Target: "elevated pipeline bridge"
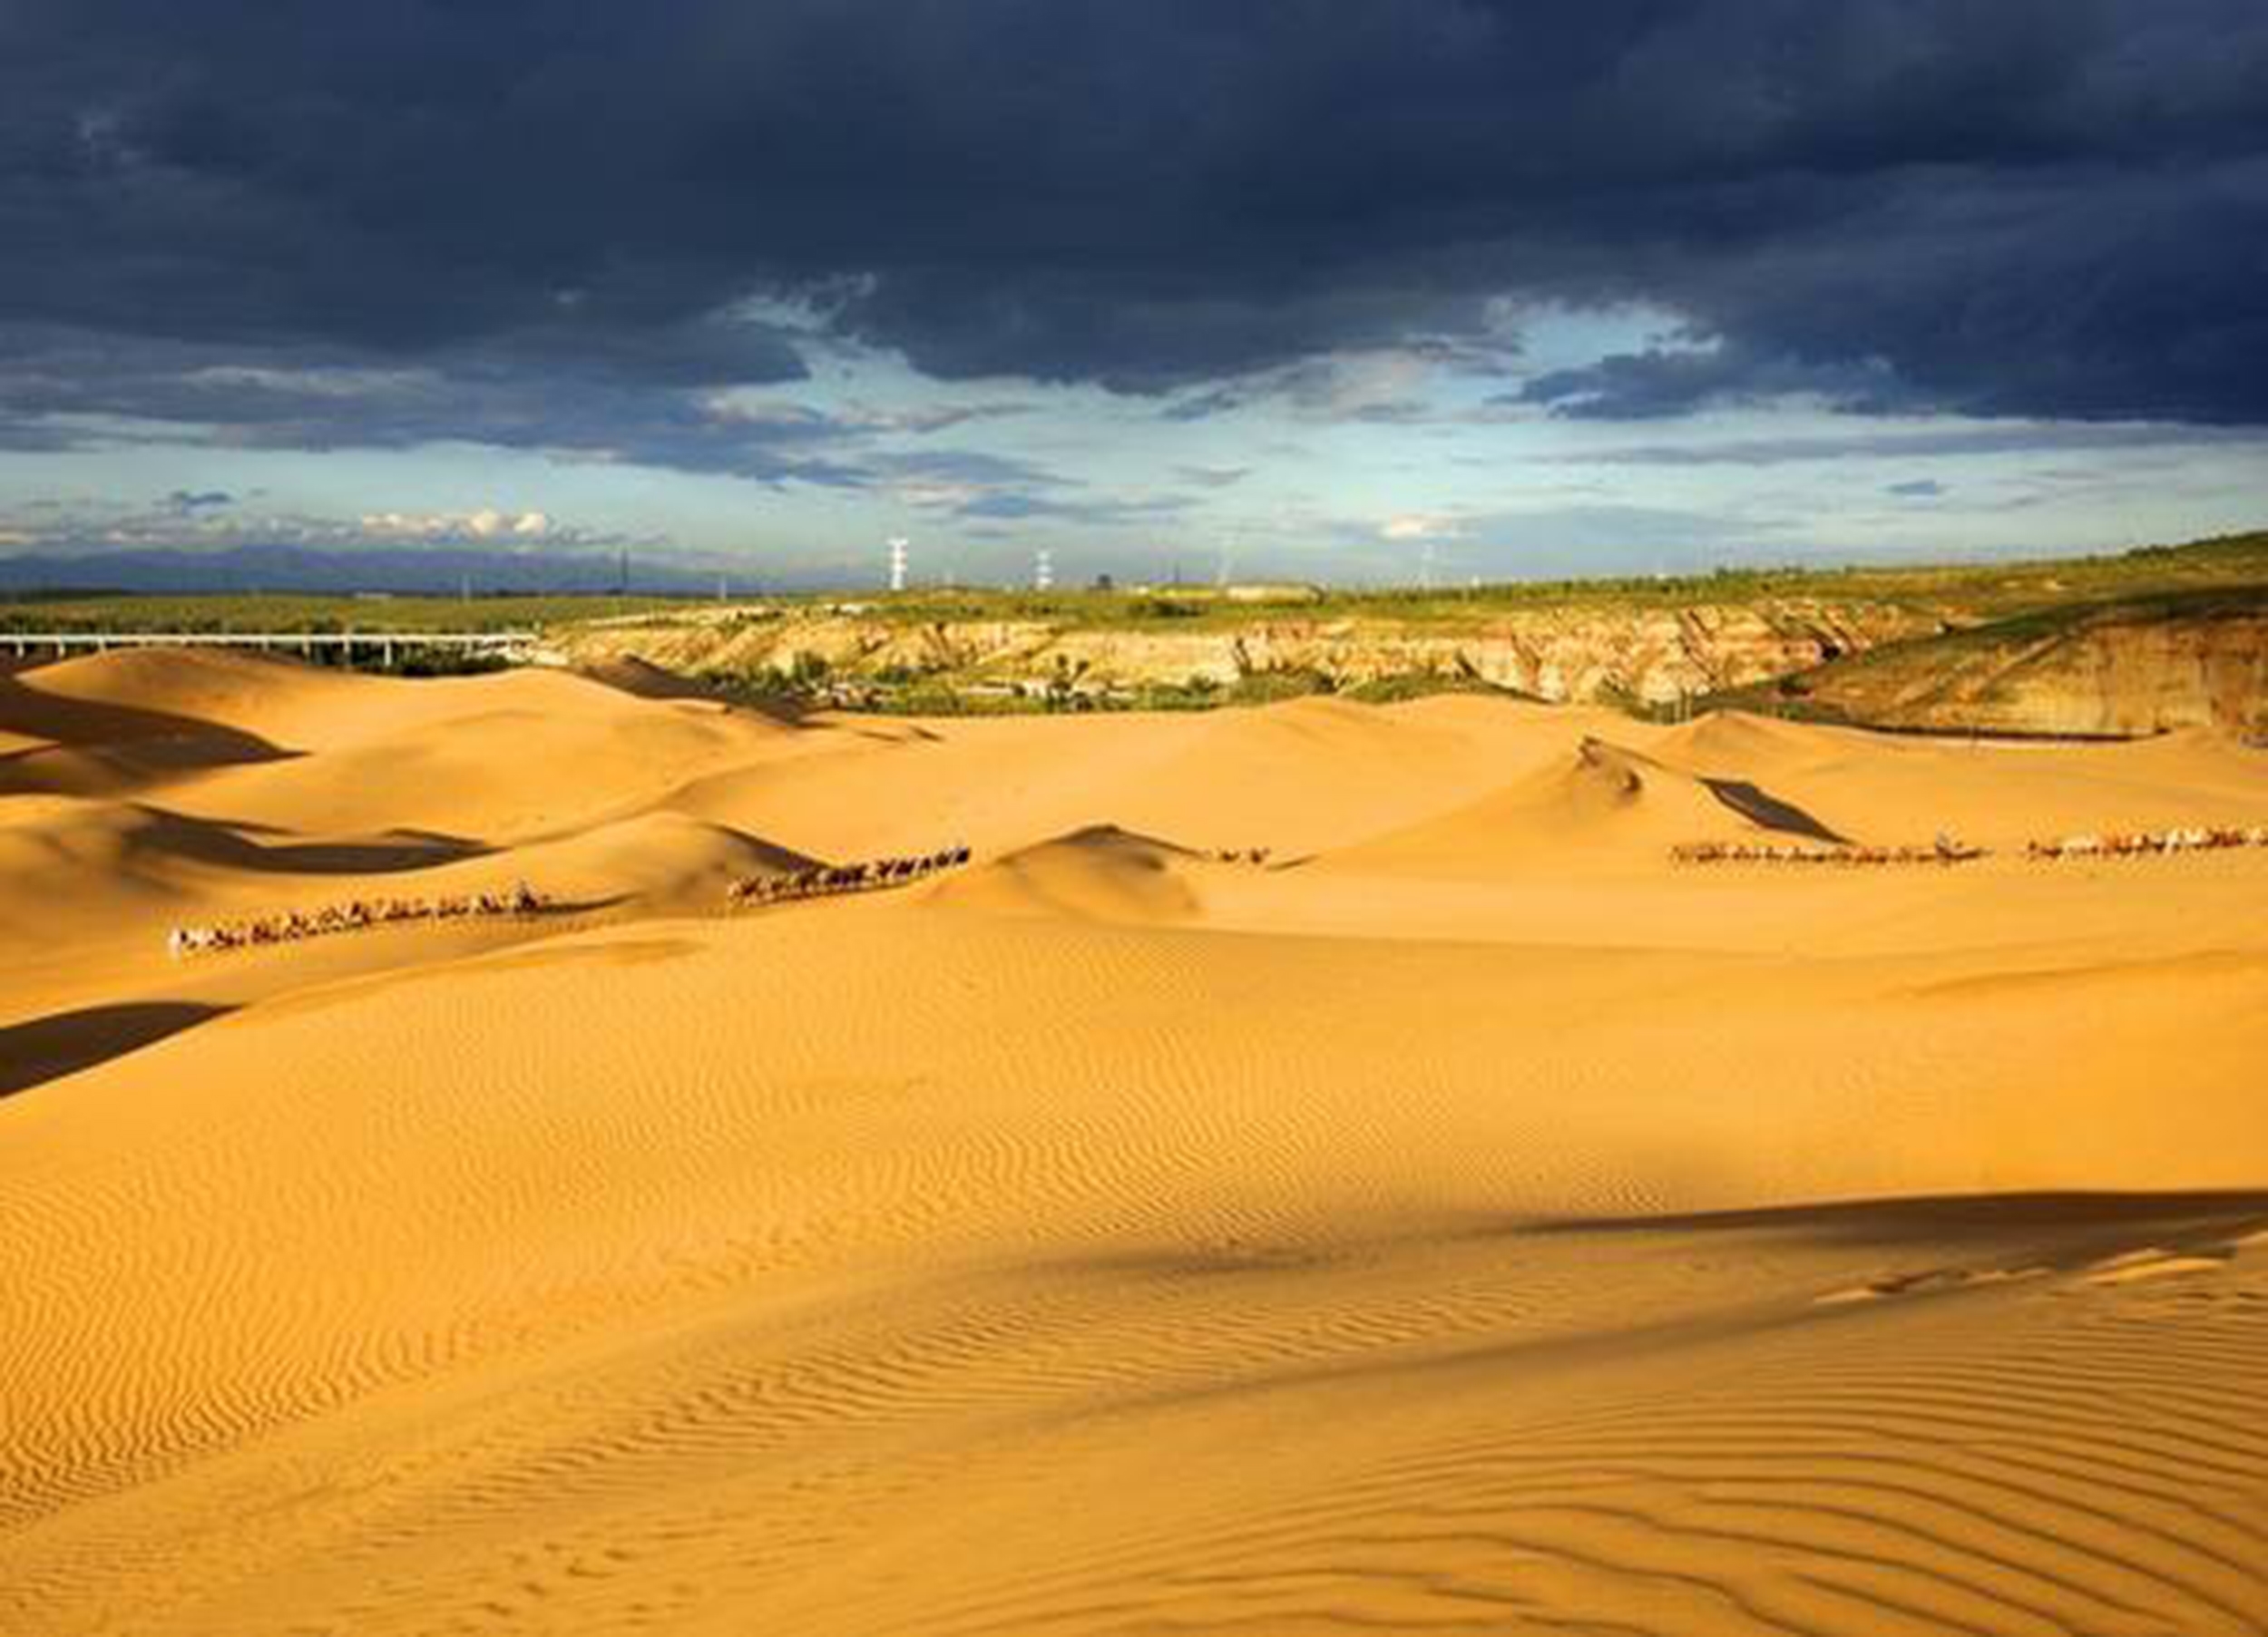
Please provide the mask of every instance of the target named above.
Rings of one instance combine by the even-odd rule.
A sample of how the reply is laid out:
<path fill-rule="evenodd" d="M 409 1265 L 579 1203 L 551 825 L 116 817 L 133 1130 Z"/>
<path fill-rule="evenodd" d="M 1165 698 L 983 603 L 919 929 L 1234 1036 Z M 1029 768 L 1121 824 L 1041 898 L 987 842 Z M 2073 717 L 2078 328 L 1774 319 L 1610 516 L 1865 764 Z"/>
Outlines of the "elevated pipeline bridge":
<path fill-rule="evenodd" d="M 389 667 L 399 652 L 436 650 L 521 662 L 535 658 L 540 634 L 528 629 L 474 632 L 391 631 L 300 632 L 63 632 L 0 630 L 0 649 L 22 658 L 48 654 L 60 657 L 75 650 L 103 651 L 114 648 L 163 647 L 228 647 L 298 653 L 311 658 L 320 651 L 332 651 L 350 665 L 357 655 L 367 656 Z"/>

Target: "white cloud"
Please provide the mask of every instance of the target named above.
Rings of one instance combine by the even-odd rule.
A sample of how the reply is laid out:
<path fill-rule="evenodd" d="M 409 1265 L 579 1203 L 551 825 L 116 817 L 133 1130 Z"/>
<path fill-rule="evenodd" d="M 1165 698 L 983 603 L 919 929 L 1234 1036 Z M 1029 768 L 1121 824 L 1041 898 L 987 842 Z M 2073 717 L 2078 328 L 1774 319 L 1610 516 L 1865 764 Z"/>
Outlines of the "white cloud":
<path fill-rule="evenodd" d="M 359 521 L 364 531 L 376 536 L 417 540 L 475 539 L 487 540 L 508 536 L 526 541 L 548 537 L 554 532 L 554 522 L 547 513 L 538 511 L 509 512 L 490 506 L 467 512 L 390 512 L 364 514 Z"/>
<path fill-rule="evenodd" d="M 1390 519 L 1380 526 L 1378 532 L 1382 539 L 1390 541 L 1404 541 L 1456 538 L 1462 531 L 1453 521 L 1433 514 L 1405 514 Z"/>

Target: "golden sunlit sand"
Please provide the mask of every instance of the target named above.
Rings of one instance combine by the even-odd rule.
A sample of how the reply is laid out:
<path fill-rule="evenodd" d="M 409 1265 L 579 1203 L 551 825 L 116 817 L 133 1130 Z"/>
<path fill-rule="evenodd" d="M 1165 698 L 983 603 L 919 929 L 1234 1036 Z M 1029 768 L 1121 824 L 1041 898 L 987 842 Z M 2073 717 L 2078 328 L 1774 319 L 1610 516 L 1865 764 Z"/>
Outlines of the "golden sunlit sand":
<path fill-rule="evenodd" d="M 2268 753 L 2202 729 L 2129 745 L 1968 745 L 1716 715 L 1680 727 L 1467 696 L 1379 707 L 1326 699 L 1215 713 L 932 721 L 758 715 L 637 677 L 531 671 L 415 683 L 206 652 L 98 654 L 0 677 L 0 1631 L 12 1634 L 709 1633 L 2247 1633 L 2268 1617 L 2268 847 L 2040 862 L 2025 842 L 2118 829 L 2268 824 Z M 391 925 L 177 960 L 169 930 L 379 897 L 497 893 L 527 882 L 540 911 Z M 728 911 L 733 882 L 966 843 L 973 861 L 896 890 Z M 1677 864 L 1671 848 L 1708 841 L 1928 847 L 1942 833 L 1990 851 L 1974 862 L 1862 869 Z"/>

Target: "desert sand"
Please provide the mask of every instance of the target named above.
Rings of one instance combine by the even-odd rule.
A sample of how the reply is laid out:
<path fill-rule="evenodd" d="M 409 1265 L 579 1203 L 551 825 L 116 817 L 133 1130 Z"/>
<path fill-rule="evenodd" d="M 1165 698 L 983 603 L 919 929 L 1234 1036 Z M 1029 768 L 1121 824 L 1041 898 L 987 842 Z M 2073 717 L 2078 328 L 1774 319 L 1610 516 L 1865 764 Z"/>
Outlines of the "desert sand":
<path fill-rule="evenodd" d="M 1729 715 L 1660 728 L 1602 710 L 1455 697 L 1380 708 L 1324 699 L 1217 714 L 933 721 L 764 716 L 638 680 L 531 672 L 415 683 L 201 652 L 100 654 L 0 677 L 0 1628 L 8 1634 L 717 1633 L 2248 1633 L 2268 1617 L 2268 848 L 2039 863 L 2024 842 L 2105 828 L 2268 824 L 2268 753 L 2202 730 L 2130 745 L 2003 745 L 1889 738 Z M 391 927 L 176 960 L 168 929 L 378 895 L 479 892 L 526 881 L 544 913 Z M 1717 839 L 1923 844 L 1946 830 L 1993 852 L 1975 863 L 1864 870 L 1676 864 L 1672 846 Z M 733 880 L 963 843 L 972 864 L 900 890 L 727 912 Z"/>

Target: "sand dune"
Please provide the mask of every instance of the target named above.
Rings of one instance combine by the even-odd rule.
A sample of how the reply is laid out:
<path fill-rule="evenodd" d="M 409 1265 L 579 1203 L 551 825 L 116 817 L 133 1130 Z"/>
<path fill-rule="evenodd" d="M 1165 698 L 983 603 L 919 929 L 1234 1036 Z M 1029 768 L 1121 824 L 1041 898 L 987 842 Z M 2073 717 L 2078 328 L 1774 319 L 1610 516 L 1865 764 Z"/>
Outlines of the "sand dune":
<path fill-rule="evenodd" d="M 1160 925 L 1193 920 L 1200 913 L 1201 901 L 1193 879 L 1204 867 L 1200 856 L 1177 845 L 1108 825 L 1099 825 L 1013 852 L 963 876 L 944 881 L 934 892 L 934 901 L 941 905 L 1015 915 L 1058 915 L 1095 921 Z"/>
<path fill-rule="evenodd" d="M 948 833 L 995 855 L 1031 846 L 1100 821 L 1204 850 L 1266 847 L 1286 858 L 1349 844 L 1475 799 L 1504 777 L 1503 762 L 1553 755 L 1548 736 L 1572 722 L 1607 719 L 1583 711 L 1544 729 L 1549 713 L 1506 705 L 1483 718 L 1326 700 L 1302 700 L 1260 711 L 938 722 L 918 726 L 822 717 L 794 749 L 800 758 L 700 779 L 671 797 L 670 804 L 699 816 L 742 823 L 804 850 L 869 853 L 918 849 Z M 923 793 L 917 806 L 902 799 L 908 788 Z"/>
<path fill-rule="evenodd" d="M 50 708 L 76 707 L 80 713 L 159 714 L 210 730 L 219 729 L 254 734 L 295 745 L 334 730 L 389 700 L 406 701 L 417 696 L 416 687 L 397 679 L 325 669 L 246 650 L 125 648 L 59 660 L 24 675 L 23 686 L 53 703 Z"/>
<path fill-rule="evenodd" d="M 635 655 L 614 655 L 578 666 L 575 674 L 640 697 L 660 699 L 715 699 L 715 691 L 699 681 L 664 668 Z"/>
<path fill-rule="evenodd" d="M 1836 727 L 1784 721 L 1738 711 L 1715 711 L 1657 734 L 1653 743 L 1657 754 L 1688 767 L 1736 769 L 1750 775 L 1817 765 L 1852 751 L 1862 754 L 1920 741 L 1901 741 Z"/>
<path fill-rule="evenodd" d="M 179 775 L 213 767 L 273 759 L 287 753 L 265 738 L 220 720 L 183 714 L 172 708 L 171 690 L 153 690 L 149 699 L 130 702 L 112 696 L 124 690 L 101 687 L 83 692 L 72 685 L 113 678 L 112 668 L 93 668 L 99 662 L 125 657 L 106 655 L 0 677 L 0 794 L 120 794 L 143 790 Z"/>
<path fill-rule="evenodd" d="M 1767 838 L 1829 844 L 1844 838 L 1794 804 L 1745 778 L 1704 778 L 1650 754 L 1586 736 L 1554 765 L 1538 769 L 1481 800 L 1334 855 L 1336 865 L 1365 869 L 1397 868 L 1437 875 L 1483 876 L 1494 872 L 1593 867 L 1657 869 L 1672 847 L 1686 842 Z"/>
<path fill-rule="evenodd" d="M 1699 775 L 1756 779 L 1833 823 L 1885 841 L 1923 841 L 1944 827 L 1992 844 L 2016 845 L 2031 836 L 2180 823 L 2241 822 L 2256 810 L 2260 754 L 2218 730 L 2197 728 L 2128 744 L 2089 745 L 1885 737 L 1849 730 L 1777 723 L 1728 714 L 1669 732 L 1653 745 L 1653 753 Z"/>
<path fill-rule="evenodd" d="M 488 840 L 554 834 L 646 806 L 678 782 L 775 751 L 792 732 L 769 719 L 716 705 L 642 700 L 598 684 L 563 676 L 510 673 L 433 682 L 431 697 L 403 703 L 386 697 L 312 755 L 219 773 L 180 798 L 183 805 L 220 818 L 249 814 L 298 829 L 319 830 L 342 813 L 354 814 L 360 828 L 455 828 Z"/>
<path fill-rule="evenodd" d="M 781 724 L 658 688 L 531 674 L 414 684 L 132 656 L 26 671 L 0 700 L 7 742 L 95 756 L 163 734 L 247 736 L 271 758 L 174 766 L 160 786 L 0 795 L 0 1284 L 11 1320 L 0 1448 L 0 1631 L 42 1633 L 830 1632 L 2250 1633 L 2268 1625 L 2268 853 L 1900 872 L 1680 870 L 1675 842 L 1817 830 L 1896 843 L 1953 824 L 1993 843 L 2095 822 L 2268 822 L 2268 753 L 2200 736 L 2128 745 L 1979 748 L 1723 717 L 1675 729 L 1466 697 L 1380 709 L 1324 702 L 1207 716 Z M 161 950 L 171 920 L 378 892 L 452 893 L 523 878 L 576 911 L 515 923 L 407 926 L 176 964 Z M 727 912 L 730 878 L 969 840 L 974 865 L 914 890 Z M 1208 856 L 1263 845 L 1269 868 Z"/>
<path fill-rule="evenodd" d="M 84 802 L 67 797 L 16 795 L 0 806 L 0 940 L 68 940 L 83 934 L 106 916 L 118 913 L 122 906 L 179 896 L 156 866 L 176 846 L 197 846 L 210 838 L 200 826 L 150 808 L 126 804 Z"/>
<path fill-rule="evenodd" d="M 813 860 L 731 828 L 666 812 L 653 812 L 597 825 L 585 832 L 504 852 L 428 874 L 431 889 L 438 892 L 490 891 L 520 881 L 543 882 L 547 896 L 566 904 L 631 905 L 643 912 L 714 915 L 732 882 L 806 868 Z"/>

